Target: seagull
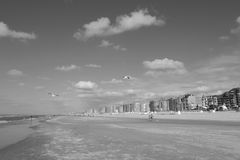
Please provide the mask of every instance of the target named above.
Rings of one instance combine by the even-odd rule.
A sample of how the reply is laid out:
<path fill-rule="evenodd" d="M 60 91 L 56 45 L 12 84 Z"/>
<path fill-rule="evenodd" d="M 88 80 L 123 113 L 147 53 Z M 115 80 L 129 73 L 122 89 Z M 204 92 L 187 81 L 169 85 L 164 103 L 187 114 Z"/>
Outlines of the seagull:
<path fill-rule="evenodd" d="M 60 95 L 56 94 L 55 94 L 51 92 L 48 92 L 48 95 L 52 97 L 56 97 Z"/>
<path fill-rule="evenodd" d="M 132 79 L 132 77 L 128 75 L 124 76 L 123 75 L 122 79 L 127 79 L 128 80 Z"/>

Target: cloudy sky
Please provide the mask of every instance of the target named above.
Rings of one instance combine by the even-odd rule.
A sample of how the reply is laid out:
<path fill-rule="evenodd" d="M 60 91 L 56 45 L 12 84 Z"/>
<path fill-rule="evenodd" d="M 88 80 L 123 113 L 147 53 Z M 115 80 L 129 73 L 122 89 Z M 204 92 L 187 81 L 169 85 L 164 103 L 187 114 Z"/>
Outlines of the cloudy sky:
<path fill-rule="evenodd" d="M 178 95 L 189 93 L 193 93 L 197 95 L 208 94 L 219 94 L 234 87 L 240 86 L 240 17 L 239 2 L 235 0 L 230 1 L 208 0 L 195 1 L 191 0 L 133 0 L 129 1 L 105 0 L 98 1 L 94 0 L 23 0 L 19 1 L 9 0 L 2 0 L 0 8 L 0 113 L 61 113 L 81 111 L 88 108 L 117 103 L 124 103 L 136 100 L 142 100 L 156 97 Z M 53 97 L 47 93 L 52 92 L 60 96 Z"/>

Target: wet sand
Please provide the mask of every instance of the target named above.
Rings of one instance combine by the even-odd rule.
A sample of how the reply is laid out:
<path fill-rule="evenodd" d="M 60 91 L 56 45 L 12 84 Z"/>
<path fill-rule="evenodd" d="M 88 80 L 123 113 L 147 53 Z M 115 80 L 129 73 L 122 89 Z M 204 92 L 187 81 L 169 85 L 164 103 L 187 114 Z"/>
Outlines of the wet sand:
<path fill-rule="evenodd" d="M 16 125 L 4 126 L 0 127 L 0 149 L 5 147 L 11 144 L 17 143 L 19 141 L 26 138 L 28 135 L 32 133 L 32 130 L 30 129 L 28 124 L 18 124 L 20 125 Z"/>
<path fill-rule="evenodd" d="M 31 119 L 33 120 L 27 119 L 22 119 L 24 120 L 9 121 L 5 121 L 5 123 L 0 123 L 0 149 L 4 148 L 12 144 L 14 144 L 26 138 L 31 134 L 33 133 L 33 127 L 40 124 L 38 121 L 43 119 Z"/>
<path fill-rule="evenodd" d="M 239 121 L 220 121 L 214 120 L 166 119 L 155 119 L 151 121 L 146 118 L 139 118 L 87 117 L 81 117 L 68 116 L 64 117 L 59 117 L 48 122 L 40 125 L 34 128 L 35 133 L 16 144 L 12 145 L 0 150 L 0 159 L 9 160 L 30 160 L 34 159 L 41 160 L 97 160 L 101 159 L 112 160 L 120 160 L 124 159 L 129 160 L 152 160 L 157 159 L 170 160 L 175 159 L 190 160 L 194 159 L 201 160 L 238 160 L 240 156 L 239 147 L 240 149 L 240 126 Z"/>

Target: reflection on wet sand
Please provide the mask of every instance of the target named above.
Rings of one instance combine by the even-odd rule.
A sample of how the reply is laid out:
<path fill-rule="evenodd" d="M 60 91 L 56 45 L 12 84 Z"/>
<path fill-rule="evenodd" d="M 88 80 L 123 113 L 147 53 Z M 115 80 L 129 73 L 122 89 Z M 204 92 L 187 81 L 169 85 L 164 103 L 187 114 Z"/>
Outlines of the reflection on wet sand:
<path fill-rule="evenodd" d="M 88 117 L 79 117 L 69 116 L 67 117 L 59 117 L 42 124 L 36 128 L 36 132 L 26 139 L 14 145 L 0 151 L 0 155 L 11 160 L 20 159 L 28 160 L 36 158 L 40 160 L 48 159 L 49 160 L 90 160 L 109 159 L 121 160 L 119 159 L 133 160 L 137 159 L 142 160 L 167 159 L 218 159 L 225 159 L 234 160 L 240 157 L 238 150 L 240 137 L 240 126 L 233 122 L 227 122 L 233 125 L 222 125 L 221 123 L 213 121 L 209 124 L 203 123 L 200 121 L 184 121 L 181 123 L 182 120 L 169 120 L 149 121 L 148 119 L 130 118 Z M 13 151 L 15 154 L 11 154 Z"/>

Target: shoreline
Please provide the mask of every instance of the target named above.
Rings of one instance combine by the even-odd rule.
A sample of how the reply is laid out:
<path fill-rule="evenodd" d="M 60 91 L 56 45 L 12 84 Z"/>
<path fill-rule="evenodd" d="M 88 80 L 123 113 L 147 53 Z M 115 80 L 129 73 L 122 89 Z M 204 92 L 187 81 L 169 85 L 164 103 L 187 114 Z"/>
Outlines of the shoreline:
<path fill-rule="evenodd" d="M 18 125 L 13 125 L 5 126 L 1 127 L 0 132 L 0 139 L 1 143 L 0 146 L 0 150 L 5 148 L 13 144 L 15 144 L 22 140 L 23 140 L 29 136 L 29 135 L 33 133 L 33 131 L 28 124 L 16 124 Z"/>
<path fill-rule="evenodd" d="M 32 121 L 28 119 L 29 120 L 23 120 L 11 121 L 7 123 L 4 123 L 0 124 L 0 142 L 1 140 L 0 146 L 0 150 L 1 150 L 11 145 L 17 144 L 19 142 L 25 139 L 34 133 L 34 127 L 39 125 L 40 123 L 41 125 L 41 118 L 35 118 L 37 119 L 33 119 Z"/>

